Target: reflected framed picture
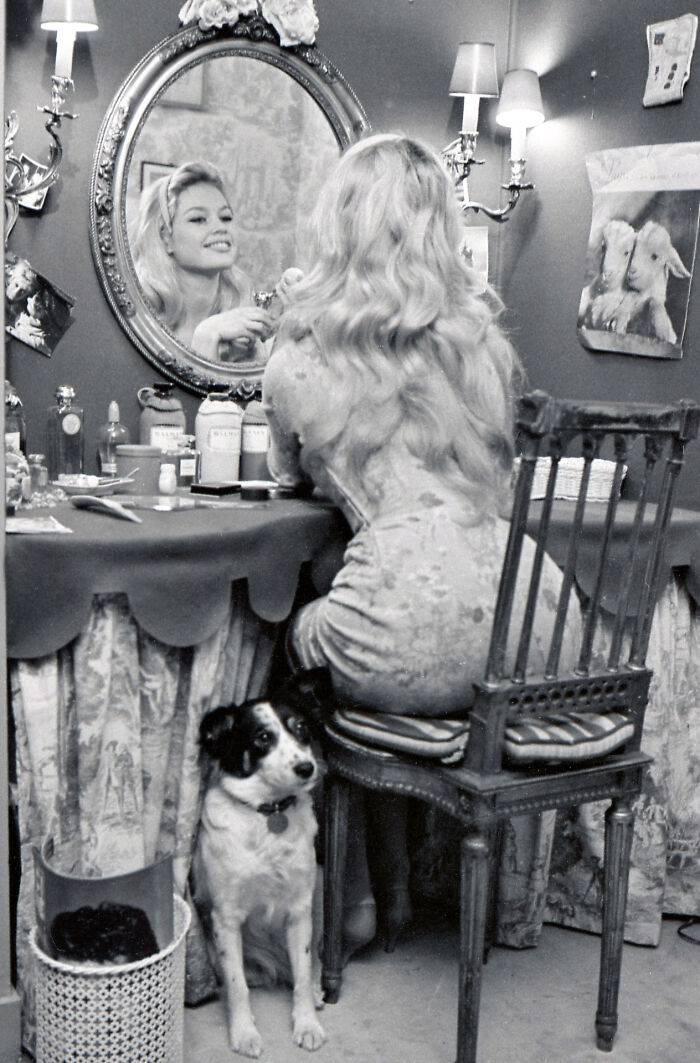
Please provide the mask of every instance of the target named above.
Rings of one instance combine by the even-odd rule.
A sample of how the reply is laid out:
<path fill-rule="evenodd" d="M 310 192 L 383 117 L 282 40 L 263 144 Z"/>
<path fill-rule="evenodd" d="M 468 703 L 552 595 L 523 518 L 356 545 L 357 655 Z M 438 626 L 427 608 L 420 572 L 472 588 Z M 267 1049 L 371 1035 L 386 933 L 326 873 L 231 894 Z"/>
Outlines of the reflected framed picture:
<path fill-rule="evenodd" d="M 206 107 L 205 92 L 206 65 L 201 62 L 189 69 L 175 81 L 170 83 L 167 90 L 158 100 L 158 105 L 163 107 L 202 110 Z"/>
<path fill-rule="evenodd" d="M 140 180 L 140 190 L 142 191 L 149 186 L 152 182 L 170 174 L 177 168 L 173 165 L 147 161 L 142 161 L 141 165 Z"/>

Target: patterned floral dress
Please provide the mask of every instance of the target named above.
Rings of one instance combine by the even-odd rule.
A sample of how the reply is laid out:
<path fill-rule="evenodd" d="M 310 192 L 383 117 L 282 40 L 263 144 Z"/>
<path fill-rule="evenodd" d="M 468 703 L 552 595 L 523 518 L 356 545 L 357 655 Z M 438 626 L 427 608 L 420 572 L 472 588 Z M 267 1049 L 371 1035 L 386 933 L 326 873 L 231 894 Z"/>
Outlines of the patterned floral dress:
<path fill-rule="evenodd" d="M 470 705 L 472 683 L 483 676 L 498 583 L 508 530 L 507 522 L 492 511 L 478 515 L 465 496 L 451 487 L 410 453 L 399 430 L 373 455 L 358 478 L 353 472 L 342 430 L 308 462 L 302 451 L 310 431 L 324 435 L 325 421 L 332 430 L 340 381 L 323 361 L 311 338 L 277 348 L 266 368 L 263 383 L 263 403 L 271 431 L 270 472 L 281 484 L 296 485 L 306 476 L 342 510 L 354 533 L 329 593 L 302 608 L 292 620 L 290 643 L 303 668 L 329 666 L 337 693 L 355 703 L 385 713 L 448 716 Z M 544 665 L 542 636 L 551 628 L 561 573 L 550 560 L 542 577 L 547 599 L 536 618 L 530 665 L 535 669 Z"/>

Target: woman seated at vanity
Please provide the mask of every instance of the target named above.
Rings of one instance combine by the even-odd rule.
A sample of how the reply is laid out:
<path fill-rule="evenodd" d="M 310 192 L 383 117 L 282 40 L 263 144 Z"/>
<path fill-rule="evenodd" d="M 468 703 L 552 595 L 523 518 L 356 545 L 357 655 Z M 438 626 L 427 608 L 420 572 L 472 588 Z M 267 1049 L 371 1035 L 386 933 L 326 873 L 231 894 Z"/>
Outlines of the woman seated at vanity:
<path fill-rule="evenodd" d="M 132 237 L 132 250 L 136 272 L 146 297 L 178 341 L 212 362 L 265 362 L 268 354 L 264 345 L 273 330 L 274 316 L 268 310 L 255 304 L 251 282 L 236 264 L 237 251 L 233 213 L 221 175 L 212 165 L 202 162 L 188 162 L 148 186 L 143 192 Z"/>

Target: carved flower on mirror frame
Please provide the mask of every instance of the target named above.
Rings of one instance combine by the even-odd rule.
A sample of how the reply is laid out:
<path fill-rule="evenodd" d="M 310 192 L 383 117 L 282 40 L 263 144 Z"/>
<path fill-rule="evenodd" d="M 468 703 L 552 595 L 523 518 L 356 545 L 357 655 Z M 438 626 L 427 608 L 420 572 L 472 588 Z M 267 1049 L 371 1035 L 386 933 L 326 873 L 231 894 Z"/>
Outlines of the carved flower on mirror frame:
<path fill-rule="evenodd" d="M 227 26 L 234 27 L 240 18 L 261 14 L 263 18 L 273 26 L 279 35 L 281 46 L 291 47 L 301 44 L 313 45 L 318 27 L 318 19 L 313 0 L 188 0 L 179 11 L 180 24 L 186 25 L 196 21 L 202 31 Z"/>

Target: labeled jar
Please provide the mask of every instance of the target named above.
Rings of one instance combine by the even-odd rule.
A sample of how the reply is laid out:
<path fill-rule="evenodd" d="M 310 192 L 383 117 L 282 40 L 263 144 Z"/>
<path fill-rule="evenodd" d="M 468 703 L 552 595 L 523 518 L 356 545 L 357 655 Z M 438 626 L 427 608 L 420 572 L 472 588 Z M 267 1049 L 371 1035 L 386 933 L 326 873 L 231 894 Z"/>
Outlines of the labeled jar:
<path fill-rule="evenodd" d="M 144 445 L 156 445 L 163 451 L 186 432 L 186 419 L 182 404 L 178 397 L 173 394 L 174 384 L 166 382 L 157 382 L 151 387 L 142 387 L 137 391 L 138 401 L 142 408 L 139 425 L 139 444 Z"/>
<path fill-rule="evenodd" d="M 271 478 L 267 462 L 267 456 L 270 440 L 269 428 L 262 406 L 259 402 L 253 401 L 248 404 L 243 417 L 241 439 L 240 477 L 242 481 L 255 480 L 270 480 Z"/>
<path fill-rule="evenodd" d="M 196 448 L 199 453 L 199 483 L 229 483 L 239 480 L 239 473 L 243 411 L 239 405 L 233 400 L 226 385 L 214 387 L 200 405 L 195 421 L 195 432 Z"/>

